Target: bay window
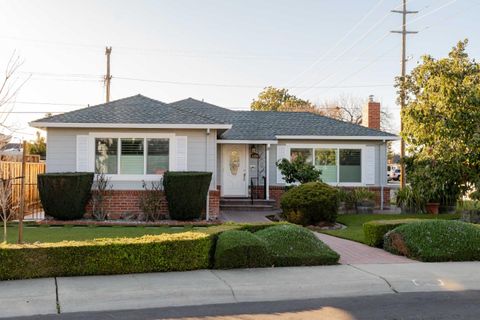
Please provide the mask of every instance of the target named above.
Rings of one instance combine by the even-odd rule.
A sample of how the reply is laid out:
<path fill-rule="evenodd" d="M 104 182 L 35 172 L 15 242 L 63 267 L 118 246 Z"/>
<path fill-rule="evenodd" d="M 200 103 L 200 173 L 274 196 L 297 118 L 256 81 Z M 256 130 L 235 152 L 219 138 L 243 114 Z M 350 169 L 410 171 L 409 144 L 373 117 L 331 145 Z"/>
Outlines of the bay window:
<path fill-rule="evenodd" d="M 169 169 L 170 145 L 170 138 L 118 138 L 102 137 L 94 139 L 95 145 L 95 173 L 130 175 L 162 174 Z"/>
<path fill-rule="evenodd" d="M 346 148 L 332 148 L 326 147 L 322 148 L 318 147 L 309 148 L 299 147 L 290 149 L 290 159 L 293 160 L 300 156 L 308 163 L 313 165 L 322 172 L 320 176 L 323 182 L 335 184 L 338 183 L 362 183 L 362 176 L 361 159 L 362 149 Z"/>

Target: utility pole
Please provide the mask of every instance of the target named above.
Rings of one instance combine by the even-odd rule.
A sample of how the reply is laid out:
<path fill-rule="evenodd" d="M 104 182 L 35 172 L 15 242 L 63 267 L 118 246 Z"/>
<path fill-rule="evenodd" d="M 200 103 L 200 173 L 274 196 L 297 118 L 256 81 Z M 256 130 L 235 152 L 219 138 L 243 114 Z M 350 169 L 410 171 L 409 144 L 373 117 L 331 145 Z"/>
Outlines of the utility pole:
<path fill-rule="evenodd" d="M 402 35 L 402 47 L 401 70 L 401 79 L 400 102 L 401 106 L 400 113 L 404 110 L 406 94 L 405 93 L 405 86 L 406 64 L 406 38 L 407 34 L 415 34 L 419 31 L 406 31 L 406 22 L 407 14 L 415 14 L 419 11 L 407 11 L 407 0 L 403 0 L 403 6 L 402 10 L 390 10 L 394 13 L 398 13 L 402 14 L 402 31 L 395 30 L 390 32 L 394 33 L 398 33 Z M 406 183 L 406 176 L 404 159 L 405 155 L 405 142 L 403 138 L 401 138 L 401 174 L 400 178 L 401 182 L 401 188 L 404 188 Z M 400 115 L 401 131 L 403 131 L 403 121 Z"/>
<path fill-rule="evenodd" d="M 110 85 L 112 77 L 110 73 L 110 56 L 112 51 L 112 47 L 106 47 L 105 54 L 107 57 L 107 71 L 106 75 L 104 79 L 104 83 L 106 88 L 106 101 L 107 103 L 110 102 Z"/>

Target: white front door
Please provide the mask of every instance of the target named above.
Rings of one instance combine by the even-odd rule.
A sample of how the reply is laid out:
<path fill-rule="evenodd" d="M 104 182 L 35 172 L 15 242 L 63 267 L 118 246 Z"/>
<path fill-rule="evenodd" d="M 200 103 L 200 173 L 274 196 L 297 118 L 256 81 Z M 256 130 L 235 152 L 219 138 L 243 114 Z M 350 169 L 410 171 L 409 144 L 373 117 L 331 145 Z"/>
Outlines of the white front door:
<path fill-rule="evenodd" d="M 228 196 L 247 197 L 248 193 L 248 179 L 247 172 L 248 174 L 247 165 L 247 145 L 230 145 L 224 144 L 222 147 L 222 183 L 221 190 L 223 196 Z"/>

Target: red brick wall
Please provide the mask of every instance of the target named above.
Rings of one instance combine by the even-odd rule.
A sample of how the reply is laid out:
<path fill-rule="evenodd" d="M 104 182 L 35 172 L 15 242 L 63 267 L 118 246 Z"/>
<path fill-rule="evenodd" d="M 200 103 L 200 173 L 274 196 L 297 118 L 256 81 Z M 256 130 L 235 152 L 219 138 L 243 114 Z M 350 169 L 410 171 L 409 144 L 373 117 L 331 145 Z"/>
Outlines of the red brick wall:
<path fill-rule="evenodd" d="M 139 206 L 140 198 L 143 193 L 149 191 L 139 190 L 112 190 L 108 191 L 108 195 L 105 201 L 105 207 L 110 219 L 117 219 L 125 217 L 127 215 L 139 216 L 142 212 Z M 210 220 L 214 220 L 218 219 L 220 208 L 219 210 L 220 192 L 217 190 L 211 190 L 209 193 L 209 210 Z M 168 204 L 165 196 L 162 191 L 161 199 L 162 198 L 161 214 L 168 214 Z M 86 208 L 87 215 L 91 215 L 92 209 L 91 201 Z"/>
<path fill-rule="evenodd" d="M 285 188 L 282 186 L 270 186 L 270 199 L 275 200 L 277 208 L 280 208 L 280 201 L 281 197 L 285 191 Z M 381 202 L 381 187 L 367 187 L 367 189 L 374 192 L 376 196 L 375 200 L 376 208 L 379 209 Z M 384 209 L 390 208 L 390 188 L 385 186 L 383 191 L 384 197 Z M 344 189 L 348 189 L 350 190 L 356 187 L 341 187 Z"/>
<path fill-rule="evenodd" d="M 283 186 L 269 186 L 269 195 L 270 199 L 275 200 L 275 206 L 276 208 L 280 208 L 280 200 L 285 191 L 285 187 Z"/>
<path fill-rule="evenodd" d="M 220 191 L 218 190 L 211 190 L 209 193 L 209 219 L 212 220 L 216 220 L 219 218 L 220 214 Z"/>

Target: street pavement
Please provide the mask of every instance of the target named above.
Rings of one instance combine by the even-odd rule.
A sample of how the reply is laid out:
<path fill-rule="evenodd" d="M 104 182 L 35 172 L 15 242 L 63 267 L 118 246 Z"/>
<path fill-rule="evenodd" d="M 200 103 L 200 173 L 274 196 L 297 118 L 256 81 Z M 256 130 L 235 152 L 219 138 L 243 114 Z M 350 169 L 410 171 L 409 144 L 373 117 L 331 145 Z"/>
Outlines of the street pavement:
<path fill-rule="evenodd" d="M 224 270 L 204 270 L 181 272 L 104 276 L 38 279 L 0 282 L 0 318 L 39 315 L 59 315 L 80 315 L 86 312 L 108 313 L 129 310 L 137 311 L 164 308 L 192 307 L 229 304 L 233 305 L 265 302 L 307 300 L 314 300 L 321 305 L 322 299 L 345 298 L 355 301 L 361 297 L 376 296 L 382 299 L 416 293 L 427 296 L 434 293 L 456 293 L 475 292 L 480 289 L 480 262 L 457 263 L 354 264 L 350 265 Z M 272 310 L 283 304 L 271 303 Z M 471 296 L 461 296 L 467 301 Z M 382 307 L 373 303 L 372 308 Z"/>
<path fill-rule="evenodd" d="M 161 319 L 214 320 L 284 320 L 302 320 L 306 319 L 325 320 L 377 320 L 422 319 L 449 320 L 468 319 L 475 320 L 479 319 L 480 309 L 480 291 L 464 291 L 458 292 L 404 293 L 354 297 L 309 299 L 265 302 L 252 302 L 179 307 L 113 311 L 69 313 L 65 314 L 16 318 L 18 320 L 34 319 L 39 320 L 94 320 L 136 320 L 140 319 L 151 320 Z"/>

